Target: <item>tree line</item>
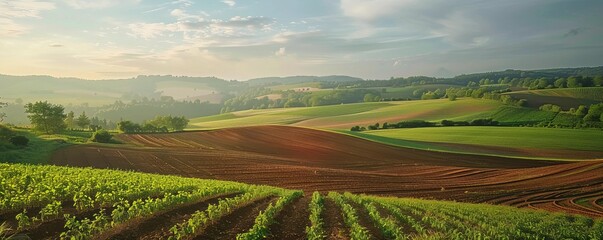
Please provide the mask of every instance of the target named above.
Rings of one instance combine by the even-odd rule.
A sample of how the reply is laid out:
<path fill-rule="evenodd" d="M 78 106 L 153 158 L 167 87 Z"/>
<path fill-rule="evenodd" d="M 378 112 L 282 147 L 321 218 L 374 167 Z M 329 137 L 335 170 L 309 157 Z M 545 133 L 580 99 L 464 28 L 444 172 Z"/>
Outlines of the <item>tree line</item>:
<path fill-rule="evenodd" d="M 96 118 L 89 118 L 84 111 L 77 118 L 72 111 L 67 114 L 64 113 L 64 108 L 62 105 L 39 101 L 34 103 L 29 103 L 25 105 L 26 112 L 34 130 L 49 134 L 59 133 L 67 129 L 91 130 L 96 131 L 104 129 L 102 125 L 108 125 L 106 121 L 101 121 Z M 156 116 L 154 119 L 143 122 L 143 125 L 129 121 L 121 121 L 114 125 L 123 132 L 158 132 L 181 131 L 188 125 L 189 120 L 183 116 Z"/>
<path fill-rule="evenodd" d="M 190 121 L 183 116 L 178 117 L 168 116 L 158 116 L 151 120 L 146 121 L 142 124 L 134 123 L 130 121 L 122 121 L 117 124 L 118 128 L 121 132 L 128 133 L 166 133 L 172 131 L 180 131 L 184 130 Z"/>
<path fill-rule="evenodd" d="M 352 89 L 325 91 L 309 92 L 297 92 L 292 90 L 284 91 L 275 91 L 265 88 L 255 88 L 225 101 L 221 111 L 223 113 L 252 109 L 284 108 L 297 107 L 308 107 L 330 105 L 353 103 L 381 101 L 382 99 L 379 91 L 370 89 Z M 280 97 L 276 99 L 271 99 L 265 96 L 269 94 L 280 94 Z"/>
<path fill-rule="evenodd" d="M 469 121 L 461 121 L 443 120 L 439 122 L 432 122 L 421 120 L 417 120 L 403 121 L 396 123 L 388 123 L 386 122 L 382 124 L 376 123 L 372 125 L 364 126 L 355 126 L 350 129 L 350 131 L 363 131 L 370 130 L 389 129 L 410 128 L 433 127 L 442 126 L 440 127 L 461 126 L 498 126 L 499 122 L 489 118 L 483 119 L 476 119 Z"/>

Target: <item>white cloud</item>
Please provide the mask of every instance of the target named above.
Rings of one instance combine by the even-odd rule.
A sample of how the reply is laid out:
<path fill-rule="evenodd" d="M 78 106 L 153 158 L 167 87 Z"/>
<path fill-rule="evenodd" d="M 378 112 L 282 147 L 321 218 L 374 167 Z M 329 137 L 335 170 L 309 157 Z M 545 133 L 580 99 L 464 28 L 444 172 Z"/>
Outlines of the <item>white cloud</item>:
<path fill-rule="evenodd" d="M 17 0 L 13 1 L 0 1 L 0 36 L 9 37 L 17 36 L 26 32 L 30 27 L 17 23 L 15 19 L 24 18 L 40 18 L 41 12 L 55 9 L 54 3 L 42 1 L 30 0 Z"/>
<path fill-rule="evenodd" d="M 180 21 L 184 20 L 193 21 L 204 21 L 204 20 L 203 16 L 207 17 L 208 15 L 207 13 L 203 12 L 202 11 L 201 15 L 196 15 L 187 13 L 185 10 L 179 9 L 178 8 L 173 10 L 170 13 L 170 15 L 175 17 Z"/>
<path fill-rule="evenodd" d="M 140 3 L 141 0 L 64 0 L 65 3 L 70 6 L 77 9 L 103 8 L 105 8 L 115 6 L 121 4 L 136 4 Z"/>
<path fill-rule="evenodd" d="M 275 53 L 275 56 L 285 56 L 286 54 L 286 48 L 284 47 L 279 48 Z"/>
<path fill-rule="evenodd" d="M 344 15 L 362 20 L 372 21 L 378 18 L 395 14 L 399 12 L 401 8 L 411 6 L 420 1 L 416 0 L 373 0 L 369 1 L 365 0 L 341 0 L 340 6 L 344 14 Z"/>
<path fill-rule="evenodd" d="M 236 2 L 233 0 L 222 0 L 222 2 L 230 6 L 230 7 L 234 7 L 232 6 L 236 5 Z"/>
<path fill-rule="evenodd" d="M 165 36 L 169 33 L 182 33 L 184 37 L 183 41 L 194 41 L 204 39 L 206 46 L 209 38 L 222 37 L 230 37 L 234 38 L 241 37 L 250 37 L 258 35 L 262 32 L 267 32 L 272 31 L 271 27 L 274 23 L 274 19 L 263 17 L 250 16 L 244 17 L 240 16 L 236 16 L 229 19 L 208 19 L 209 14 L 202 12 L 198 14 L 192 14 L 180 8 L 171 11 L 170 15 L 176 18 L 176 21 L 169 23 L 162 22 L 156 23 L 139 23 L 127 24 L 131 35 L 147 39 L 155 38 Z"/>
<path fill-rule="evenodd" d="M 150 39 L 159 37 L 164 35 L 165 33 L 178 31 L 178 24 L 152 23 L 133 23 L 128 25 L 128 27 L 131 32 L 131 36 L 139 37 L 145 39 Z"/>

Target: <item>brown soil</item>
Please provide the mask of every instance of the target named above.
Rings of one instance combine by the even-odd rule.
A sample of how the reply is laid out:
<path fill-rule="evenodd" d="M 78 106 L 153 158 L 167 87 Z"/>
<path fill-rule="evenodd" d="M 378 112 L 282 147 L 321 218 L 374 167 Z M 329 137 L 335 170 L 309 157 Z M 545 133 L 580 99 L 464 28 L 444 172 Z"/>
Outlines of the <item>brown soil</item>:
<path fill-rule="evenodd" d="M 301 189 L 308 193 L 315 191 L 345 191 L 378 195 L 414 197 L 471 202 L 482 202 L 581 214 L 589 216 L 603 217 L 600 198 L 603 194 L 603 161 L 589 161 L 568 163 L 434 152 L 394 147 L 339 134 L 303 128 L 276 126 L 260 126 L 197 132 L 189 132 L 169 134 L 141 134 L 119 135 L 118 138 L 127 144 L 113 147 L 82 145 L 60 149 L 52 156 L 52 163 L 59 165 L 86 166 L 135 170 L 143 172 L 180 175 L 189 177 L 208 178 L 270 185 L 294 189 Z M 571 203 L 580 198 L 594 199 L 581 204 Z"/>
<path fill-rule="evenodd" d="M 311 225 L 309 218 L 310 213 L 308 208 L 311 198 L 312 197 L 302 197 L 289 204 L 281 211 L 277 217 L 274 225 L 270 227 L 271 236 L 266 238 L 275 240 L 282 239 L 294 240 L 297 239 L 307 239 L 305 232 L 306 227 Z"/>
<path fill-rule="evenodd" d="M 344 240 L 349 239 L 349 233 L 348 229 L 345 224 L 341 210 L 334 201 L 330 199 L 325 197 L 324 202 L 324 208 L 323 215 L 325 232 L 327 235 L 327 239 L 334 240 L 338 240 L 342 239 Z"/>
<path fill-rule="evenodd" d="M 347 201 L 347 203 L 351 205 L 356 211 L 356 213 L 358 217 L 358 223 L 362 226 L 367 229 L 368 233 L 372 236 L 372 239 L 386 239 L 383 235 L 379 228 L 376 226 L 365 207 L 352 201 Z"/>
<path fill-rule="evenodd" d="M 256 216 L 268 206 L 270 202 L 274 202 L 275 198 L 266 198 L 235 210 L 230 214 L 220 219 L 217 223 L 212 225 L 194 239 L 202 240 L 205 239 L 229 239 L 227 240 L 236 239 L 237 234 L 247 232 L 254 224 Z"/>

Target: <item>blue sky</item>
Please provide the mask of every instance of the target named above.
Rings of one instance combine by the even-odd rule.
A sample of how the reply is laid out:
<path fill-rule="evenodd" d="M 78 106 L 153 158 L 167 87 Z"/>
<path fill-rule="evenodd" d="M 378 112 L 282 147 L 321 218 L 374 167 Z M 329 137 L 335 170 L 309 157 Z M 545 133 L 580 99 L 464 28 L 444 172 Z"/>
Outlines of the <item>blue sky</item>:
<path fill-rule="evenodd" d="M 299 75 L 349 75 L 372 79 L 417 75 L 448 76 L 465 73 L 512 69 L 528 69 L 603 65 L 603 0 L 457 0 L 249 0 L 186 0 L 164 1 L 130 0 L 72 0 L 54 1 L 32 0 L 0 0 L 0 73 L 18 75 L 38 74 L 93 79 L 123 78 L 144 74 L 163 74 L 217 77 L 244 80 L 257 77 Z"/>

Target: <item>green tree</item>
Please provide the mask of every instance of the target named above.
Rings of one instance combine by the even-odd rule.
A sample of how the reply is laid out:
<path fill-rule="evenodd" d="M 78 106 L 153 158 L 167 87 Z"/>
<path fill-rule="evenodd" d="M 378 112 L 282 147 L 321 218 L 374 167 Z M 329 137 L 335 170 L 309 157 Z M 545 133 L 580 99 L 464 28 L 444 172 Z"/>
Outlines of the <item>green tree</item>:
<path fill-rule="evenodd" d="M 89 127 L 91 122 L 84 110 L 84 112 L 75 120 L 75 124 L 81 128 L 84 129 L 88 128 L 88 125 Z"/>
<path fill-rule="evenodd" d="M 596 76 L 593 80 L 593 85 L 596 86 L 603 86 L 603 76 Z"/>
<path fill-rule="evenodd" d="M 67 128 L 70 129 L 76 128 L 75 127 L 75 118 L 74 113 L 75 112 L 71 111 L 66 115 L 65 121 L 64 119 Z"/>
<path fill-rule="evenodd" d="M 181 131 L 188 126 L 189 120 L 187 119 L 183 116 L 179 117 L 171 117 L 171 126 L 174 131 Z"/>
<path fill-rule="evenodd" d="M 554 86 L 558 88 L 566 88 L 567 86 L 567 80 L 564 78 L 559 78 L 554 82 Z"/>
<path fill-rule="evenodd" d="M 117 124 L 117 128 L 121 131 L 125 133 L 130 133 L 141 132 L 142 129 L 140 125 L 132 122 L 130 121 L 122 121 L 118 123 Z"/>
<path fill-rule="evenodd" d="M 4 119 L 6 116 L 6 114 L 2 112 L 0 112 L 0 123 L 4 121 Z M 0 102 L 0 109 L 8 105 L 8 103 L 4 102 Z"/>
<path fill-rule="evenodd" d="M 378 96 L 375 96 L 375 95 L 371 93 L 368 93 L 364 95 L 363 101 L 366 102 L 372 102 L 376 100 L 374 99 Z"/>
<path fill-rule="evenodd" d="M 582 87 L 582 77 L 576 77 L 572 76 L 572 77 L 567 78 L 567 87 L 570 88 Z"/>
<path fill-rule="evenodd" d="M 585 116 L 588 112 L 588 110 L 585 105 L 580 105 L 576 111 L 575 110 L 575 115 L 581 116 L 581 117 Z"/>
<path fill-rule="evenodd" d="M 112 135 L 108 132 L 105 130 L 97 130 L 93 135 L 91 138 L 92 141 L 102 143 L 108 143 L 111 141 Z"/>
<path fill-rule="evenodd" d="M 63 119 L 67 116 L 64 113 L 64 107 L 60 105 L 51 104 L 46 101 L 42 102 L 40 101 L 35 103 L 29 103 L 25 105 L 26 113 L 28 113 L 28 117 L 35 130 L 41 131 L 48 134 L 56 133 L 60 132 L 65 129 L 66 126 Z"/>

